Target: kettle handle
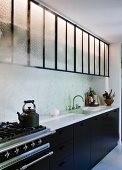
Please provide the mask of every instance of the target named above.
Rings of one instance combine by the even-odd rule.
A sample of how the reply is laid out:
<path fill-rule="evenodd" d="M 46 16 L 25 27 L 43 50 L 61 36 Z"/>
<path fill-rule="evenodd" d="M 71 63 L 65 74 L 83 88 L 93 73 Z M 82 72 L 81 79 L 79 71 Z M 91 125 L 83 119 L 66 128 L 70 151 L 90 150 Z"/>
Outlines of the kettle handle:
<path fill-rule="evenodd" d="M 30 103 L 34 104 L 34 100 L 28 100 L 24 101 L 25 104 Z"/>
<path fill-rule="evenodd" d="M 25 111 L 25 105 L 28 103 L 32 103 L 33 105 L 34 110 L 36 110 L 36 105 L 34 104 L 34 100 L 27 100 L 23 102 L 25 103 L 24 104 L 22 109 L 24 113 Z"/>

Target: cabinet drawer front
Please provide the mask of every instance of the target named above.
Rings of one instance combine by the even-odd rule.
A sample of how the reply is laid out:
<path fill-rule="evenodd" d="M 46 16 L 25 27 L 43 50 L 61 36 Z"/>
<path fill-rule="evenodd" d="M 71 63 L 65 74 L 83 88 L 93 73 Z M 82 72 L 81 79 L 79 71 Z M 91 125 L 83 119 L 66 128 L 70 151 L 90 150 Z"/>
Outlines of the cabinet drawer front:
<path fill-rule="evenodd" d="M 55 165 L 52 165 L 50 169 L 53 170 L 74 170 L 73 165 L 73 155 L 72 155 L 68 157 L 67 157 L 56 162 L 55 161 Z"/>
<path fill-rule="evenodd" d="M 78 137 L 82 137 L 83 139 L 83 133 L 84 135 L 88 133 L 89 133 L 89 137 L 90 135 L 90 130 L 91 132 L 90 126 L 91 122 L 88 118 L 88 120 L 86 120 L 79 122 L 74 125 L 74 132 L 75 138 L 77 136 Z"/>
<path fill-rule="evenodd" d="M 62 143 L 66 141 L 71 141 L 69 140 L 73 139 L 73 126 L 68 126 L 57 130 L 52 139 L 53 146 L 54 144 L 55 146 Z"/>
<path fill-rule="evenodd" d="M 60 159 L 64 159 L 63 158 L 68 156 L 72 154 L 73 152 L 73 139 L 72 141 L 61 144 L 54 148 L 53 149 L 54 153 L 52 157 L 51 158 L 52 163 L 56 163 L 54 162 Z"/>

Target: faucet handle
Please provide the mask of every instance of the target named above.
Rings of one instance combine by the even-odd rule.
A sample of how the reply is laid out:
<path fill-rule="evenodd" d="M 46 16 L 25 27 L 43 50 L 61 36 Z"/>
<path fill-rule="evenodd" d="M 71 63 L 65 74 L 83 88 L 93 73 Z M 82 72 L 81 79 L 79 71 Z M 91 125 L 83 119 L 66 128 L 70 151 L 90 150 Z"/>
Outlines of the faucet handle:
<path fill-rule="evenodd" d="M 80 107 L 77 103 L 76 105 L 76 109 L 80 108 L 81 106 Z"/>
<path fill-rule="evenodd" d="M 70 106 L 68 106 L 68 110 L 71 110 L 73 108 Z"/>

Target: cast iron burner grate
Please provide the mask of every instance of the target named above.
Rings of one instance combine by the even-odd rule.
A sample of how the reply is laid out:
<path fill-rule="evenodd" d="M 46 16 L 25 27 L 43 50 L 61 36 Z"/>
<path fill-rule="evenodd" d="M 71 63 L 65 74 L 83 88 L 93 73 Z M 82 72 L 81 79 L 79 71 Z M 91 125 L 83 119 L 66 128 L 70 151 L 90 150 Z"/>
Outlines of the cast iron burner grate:
<path fill-rule="evenodd" d="M 41 125 L 36 127 L 32 127 L 22 128 L 19 123 L 15 122 L 11 123 L 12 122 L 1 122 L 0 125 L 0 143 L 6 142 L 12 139 L 13 139 L 23 136 L 34 133 L 40 131 L 44 130 L 45 128 L 46 130 L 46 127 Z"/>

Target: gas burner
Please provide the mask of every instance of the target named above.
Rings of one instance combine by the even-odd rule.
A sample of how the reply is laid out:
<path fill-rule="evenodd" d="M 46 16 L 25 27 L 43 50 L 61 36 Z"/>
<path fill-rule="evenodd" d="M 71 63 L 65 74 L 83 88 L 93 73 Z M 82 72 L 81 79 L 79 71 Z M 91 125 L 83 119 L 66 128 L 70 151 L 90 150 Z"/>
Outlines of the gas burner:
<path fill-rule="evenodd" d="M 26 135 L 31 134 L 36 132 L 41 131 L 45 129 L 46 129 L 46 127 L 39 125 L 41 126 L 36 127 L 32 127 L 22 128 L 19 123 L 15 122 L 1 122 L 0 125 L 0 143 L 5 142 L 9 140 L 13 139 Z"/>

